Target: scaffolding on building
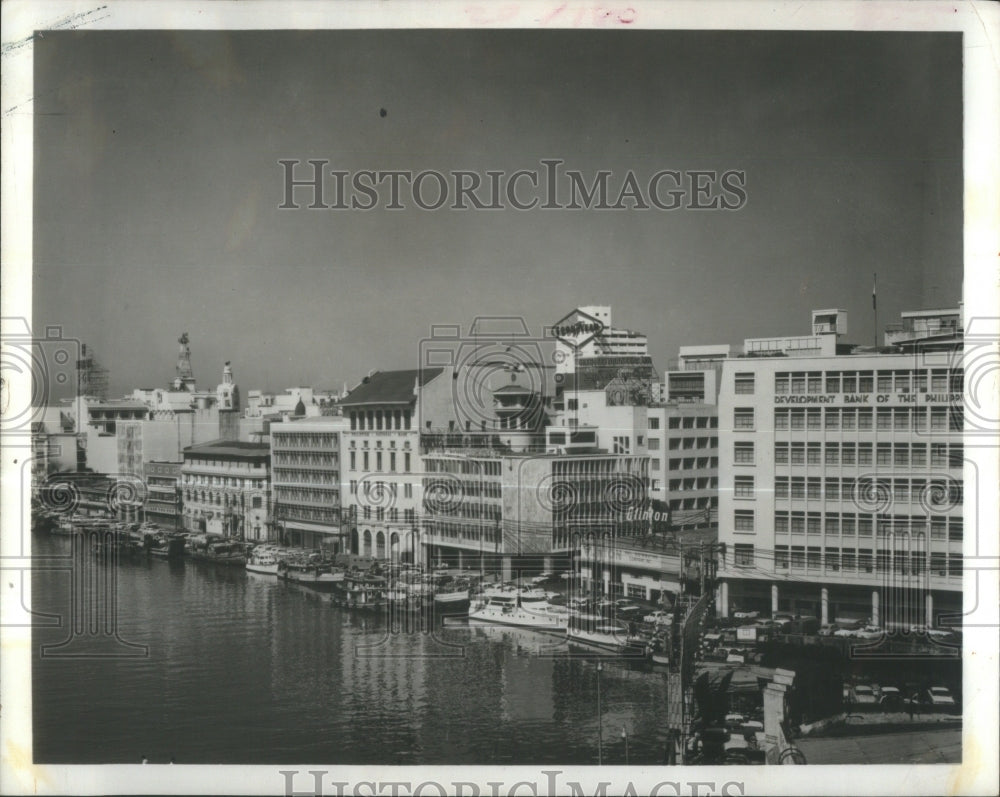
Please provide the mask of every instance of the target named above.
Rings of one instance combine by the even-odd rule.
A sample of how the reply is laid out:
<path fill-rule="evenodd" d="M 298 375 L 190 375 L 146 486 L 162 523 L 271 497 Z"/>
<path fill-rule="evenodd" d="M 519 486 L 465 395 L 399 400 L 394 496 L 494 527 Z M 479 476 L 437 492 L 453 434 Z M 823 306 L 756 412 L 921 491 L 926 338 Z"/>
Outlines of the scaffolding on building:
<path fill-rule="evenodd" d="M 101 365 L 99 361 L 95 356 L 92 348 L 82 343 L 81 352 L 81 357 L 77 362 L 77 390 L 78 396 L 106 400 L 108 391 L 109 377 L 108 369 Z"/>

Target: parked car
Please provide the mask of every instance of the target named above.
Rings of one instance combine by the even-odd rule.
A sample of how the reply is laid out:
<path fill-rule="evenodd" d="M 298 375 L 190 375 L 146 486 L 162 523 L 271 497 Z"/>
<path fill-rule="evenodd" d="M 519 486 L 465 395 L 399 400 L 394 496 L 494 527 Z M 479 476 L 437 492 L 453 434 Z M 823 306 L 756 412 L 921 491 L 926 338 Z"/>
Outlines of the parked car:
<path fill-rule="evenodd" d="M 879 701 L 872 684 L 855 684 L 851 689 L 851 702 L 860 705 L 875 705 Z"/>
<path fill-rule="evenodd" d="M 884 633 L 882 629 L 876 626 L 871 625 L 867 625 L 855 631 L 854 636 L 861 639 L 877 639 L 882 637 Z"/>
<path fill-rule="evenodd" d="M 835 624 L 826 624 L 820 626 L 817 633 L 821 636 L 833 636 L 834 634 L 840 627 Z"/>
<path fill-rule="evenodd" d="M 541 584 L 547 582 L 553 578 L 553 573 L 550 571 L 543 571 L 537 575 L 530 578 L 530 582 L 534 584 Z"/>
<path fill-rule="evenodd" d="M 872 685 L 864 684 L 856 684 L 852 689 L 851 693 L 853 702 L 857 704 L 867 704 L 872 705 L 878 702 L 875 691 Z"/>
<path fill-rule="evenodd" d="M 857 636 L 857 631 L 860 630 L 856 627 L 848 627 L 838 627 L 833 633 L 833 637 L 846 638 L 853 638 Z"/>
<path fill-rule="evenodd" d="M 726 658 L 726 663 L 730 663 L 745 664 L 745 652 L 738 649 L 734 648 L 729 650 L 728 654 Z"/>
<path fill-rule="evenodd" d="M 926 697 L 925 702 L 933 706 L 955 706 L 956 702 L 950 691 L 946 687 L 940 686 L 932 686 L 924 693 Z"/>
<path fill-rule="evenodd" d="M 739 619 L 755 619 L 760 616 L 758 611 L 737 611 L 733 613 L 733 617 Z"/>
<path fill-rule="evenodd" d="M 731 731 L 740 730 L 746 721 L 746 717 L 740 713 L 730 713 L 726 715 L 725 720 L 726 727 Z"/>
<path fill-rule="evenodd" d="M 882 707 L 888 710 L 896 710 L 902 708 L 904 704 L 903 696 L 901 692 L 897 687 L 891 686 L 882 686 L 880 692 L 879 702 Z"/>

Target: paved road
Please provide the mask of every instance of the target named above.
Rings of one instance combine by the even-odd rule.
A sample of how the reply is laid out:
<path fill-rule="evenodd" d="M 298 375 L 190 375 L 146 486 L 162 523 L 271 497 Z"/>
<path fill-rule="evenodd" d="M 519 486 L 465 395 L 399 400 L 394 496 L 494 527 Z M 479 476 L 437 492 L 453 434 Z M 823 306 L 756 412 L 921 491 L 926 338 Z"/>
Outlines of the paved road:
<path fill-rule="evenodd" d="M 863 735 L 853 737 L 802 739 L 795 742 L 805 755 L 809 764 L 888 764 L 911 763 L 916 764 L 961 763 L 961 729 L 952 728 L 941 730 L 918 731 Z"/>

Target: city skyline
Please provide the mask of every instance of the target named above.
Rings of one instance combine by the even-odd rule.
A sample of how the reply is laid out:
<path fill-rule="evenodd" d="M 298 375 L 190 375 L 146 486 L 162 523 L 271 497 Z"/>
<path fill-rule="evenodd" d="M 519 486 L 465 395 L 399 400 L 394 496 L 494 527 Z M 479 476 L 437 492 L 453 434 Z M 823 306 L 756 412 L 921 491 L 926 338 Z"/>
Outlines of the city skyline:
<path fill-rule="evenodd" d="M 190 333 L 195 374 L 202 385 L 215 383 L 226 359 L 243 387 L 277 391 L 298 383 L 331 390 L 354 385 L 369 371 L 419 367 L 419 344 L 435 324 L 469 324 L 477 315 L 522 316 L 534 333 L 579 305 L 611 304 L 614 325 L 645 333 L 656 368 L 664 371 L 680 346 L 803 332 L 812 309 L 839 307 L 848 310 L 848 342 L 870 344 L 874 335 L 870 293 L 878 272 L 878 332 L 905 310 L 956 306 L 961 298 L 962 228 L 961 42 L 958 34 L 644 31 L 624 36 L 610 32 L 545 31 L 89 32 L 49 32 L 36 43 L 34 327 L 54 325 L 89 344 L 112 373 L 110 395 L 170 381 L 180 332 Z M 279 209 L 284 194 L 281 159 L 325 159 L 343 170 L 542 170 L 541 161 L 556 157 L 590 181 L 605 169 L 616 187 L 630 171 L 644 181 L 658 170 L 745 171 L 747 203 L 741 210 L 337 210 Z"/>

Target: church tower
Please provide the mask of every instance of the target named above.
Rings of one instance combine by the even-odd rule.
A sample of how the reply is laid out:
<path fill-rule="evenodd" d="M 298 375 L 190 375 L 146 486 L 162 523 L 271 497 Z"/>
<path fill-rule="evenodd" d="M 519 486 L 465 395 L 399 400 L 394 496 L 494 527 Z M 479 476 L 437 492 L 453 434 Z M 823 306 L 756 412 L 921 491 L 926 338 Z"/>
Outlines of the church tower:
<path fill-rule="evenodd" d="M 176 368 L 176 375 L 172 385 L 174 390 L 185 390 L 192 393 L 196 391 L 196 386 L 191 363 L 191 351 L 189 345 L 189 336 L 185 331 L 178 339 L 179 348 L 178 357 Z"/>

